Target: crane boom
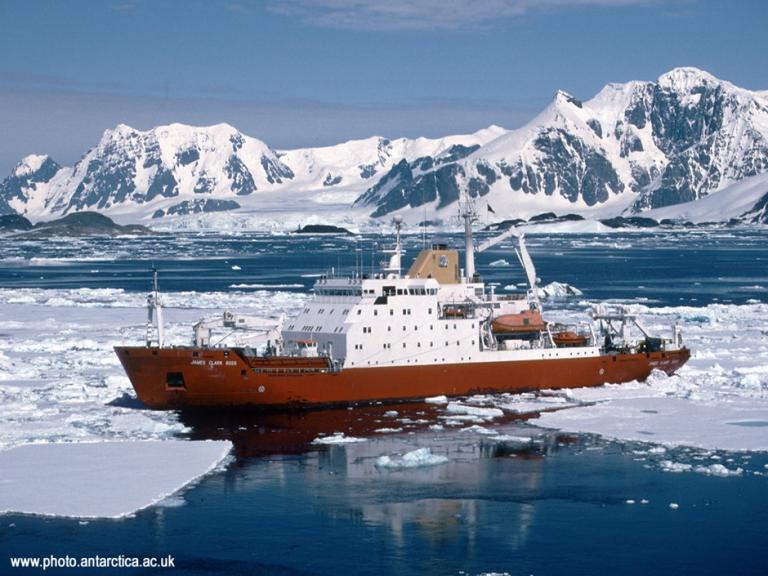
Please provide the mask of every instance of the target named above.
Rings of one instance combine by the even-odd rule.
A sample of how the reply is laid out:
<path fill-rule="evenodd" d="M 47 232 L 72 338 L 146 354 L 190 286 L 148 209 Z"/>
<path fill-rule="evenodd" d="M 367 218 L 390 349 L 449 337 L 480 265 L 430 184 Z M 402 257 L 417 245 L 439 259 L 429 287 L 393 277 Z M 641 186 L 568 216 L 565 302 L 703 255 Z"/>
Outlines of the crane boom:
<path fill-rule="evenodd" d="M 514 236 L 519 238 L 521 234 L 516 228 L 512 227 L 501 234 L 495 237 L 489 239 L 484 242 L 478 246 L 475 250 L 478 254 L 500 243 L 509 238 Z"/>

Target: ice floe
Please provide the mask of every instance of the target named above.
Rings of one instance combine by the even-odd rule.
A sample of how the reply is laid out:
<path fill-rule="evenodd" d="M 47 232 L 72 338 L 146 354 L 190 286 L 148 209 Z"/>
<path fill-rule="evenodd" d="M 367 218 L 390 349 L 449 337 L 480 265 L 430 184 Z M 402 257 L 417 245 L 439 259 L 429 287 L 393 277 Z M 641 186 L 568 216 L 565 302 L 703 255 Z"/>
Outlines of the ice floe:
<path fill-rule="evenodd" d="M 506 267 L 510 266 L 510 264 L 507 260 L 503 259 L 499 259 L 490 263 L 489 266 L 494 267 Z"/>
<path fill-rule="evenodd" d="M 376 467 L 396 469 L 413 468 L 428 466 L 432 466 L 445 463 L 450 460 L 445 456 L 433 454 L 430 448 L 417 448 L 400 456 L 395 455 L 391 456 L 387 455 L 380 456 L 375 463 Z"/>
<path fill-rule="evenodd" d="M 566 283 L 554 281 L 542 287 L 538 288 L 538 294 L 540 298 L 561 298 L 577 296 L 582 296 L 583 292 L 577 288 Z"/>
<path fill-rule="evenodd" d="M 707 466 L 703 465 L 696 465 L 685 463 L 663 460 L 658 464 L 663 471 L 676 473 L 689 472 L 694 472 L 707 475 L 723 477 L 736 476 L 741 476 L 744 471 L 741 467 L 730 469 L 722 464 L 718 463 L 711 464 Z"/>
<path fill-rule="evenodd" d="M 452 415 L 464 415 L 483 420 L 487 420 L 497 418 L 504 415 L 503 410 L 498 408 L 474 406 L 458 402 L 450 402 L 446 407 L 447 412 Z"/>
<path fill-rule="evenodd" d="M 365 442 L 367 439 L 351 436 L 347 436 L 341 432 L 337 432 L 330 436 L 321 436 L 314 439 L 311 443 L 318 445 L 325 445 L 348 444 L 352 443 Z"/>
<path fill-rule="evenodd" d="M 520 413 L 542 412 L 531 424 L 576 433 L 592 433 L 615 439 L 636 441 L 668 446 L 690 446 L 704 449 L 768 451 L 768 330 L 768 305 L 757 303 L 744 305 L 714 304 L 702 307 L 683 306 L 654 308 L 641 304 L 630 304 L 624 307 L 638 316 L 652 332 L 661 333 L 674 321 L 681 325 L 686 343 L 692 349 L 692 359 L 673 377 L 655 371 L 646 381 L 540 394 L 497 395 L 494 405 L 504 410 Z M 564 409 L 558 411 L 558 401 Z"/>
<path fill-rule="evenodd" d="M 231 449 L 231 443 L 227 441 L 172 441 L 139 441 L 31 444 L 0 451 L 0 513 L 20 513 L 52 516 L 117 518 L 132 514 L 139 510 L 160 502 L 214 469 L 224 461 Z"/>
<path fill-rule="evenodd" d="M 148 411 L 137 401 L 131 385 L 113 351 L 113 346 L 143 343 L 145 338 L 145 294 L 128 292 L 118 289 L 57 289 L 22 288 L 18 289 L 0 289 L 0 448 L 32 442 L 49 442 L 130 439 L 168 439 L 188 431 L 175 412 Z M 293 311 L 304 302 L 304 295 L 277 291 L 229 293 L 168 293 L 163 296 L 169 307 L 166 311 L 166 332 L 171 342 L 184 342 L 189 340 L 193 323 L 212 309 L 232 309 L 256 315 Z"/>

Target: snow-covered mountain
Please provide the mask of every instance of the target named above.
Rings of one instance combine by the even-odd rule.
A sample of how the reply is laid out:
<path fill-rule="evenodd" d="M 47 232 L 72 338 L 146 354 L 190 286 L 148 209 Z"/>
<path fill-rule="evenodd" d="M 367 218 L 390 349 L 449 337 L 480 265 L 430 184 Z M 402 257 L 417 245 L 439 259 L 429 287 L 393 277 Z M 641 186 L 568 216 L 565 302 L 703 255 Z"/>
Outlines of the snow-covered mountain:
<path fill-rule="evenodd" d="M 296 204 L 295 209 L 313 213 L 312 203 L 349 206 L 357 196 L 400 160 L 476 149 L 506 131 L 494 126 L 469 135 L 432 139 L 389 139 L 378 137 L 352 141 L 328 147 L 275 151 L 261 141 L 244 135 L 227 124 L 200 128 L 173 123 L 143 132 L 124 125 L 106 131 L 97 147 L 89 151 L 72 167 L 61 167 L 46 156 L 28 156 L 17 165 L 14 171 L 0 186 L 0 200 L 13 210 L 34 220 L 76 211 L 95 210 L 123 220 L 136 220 L 242 208 L 246 210 L 275 209 L 277 204 Z"/>
<path fill-rule="evenodd" d="M 456 201 L 463 192 L 492 207 L 497 219 L 531 216 L 540 212 L 575 213 L 598 217 L 652 210 L 662 214 L 667 207 L 686 204 L 686 208 L 669 214 L 714 214 L 713 206 L 723 201 L 743 212 L 720 208 L 720 214 L 761 221 L 766 211 L 757 206 L 768 181 L 758 176 L 768 173 L 768 99 L 765 92 L 744 90 L 695 68 L 677 68 L 654 81 L 608 85 L 585 103 L 564 92 L 558 92 L 548 107 L 526 125 L 511 132 L 495 125 L 472 134 L 433 139 L 387 139 L 379 136 L 320 148 L 277 150 L 224 124 L 204 128 L 173 124 L 141 132 L 123 124 L 105 132 L 100 142 L 71 167 L 62 167 L 46 156 L 27 156 L 0 185 L 0 213 L 13 210 L 36 221 L 82 210 L 98 210 L 124 222 L 228 210 L 290 227 L 313 219 L 359 224 L 369 219 L 387 220 L 394 211 L 411 221 L 449 219 L 456 214 Z M 687 205 L 710 197 L 702 211 Z"/>
<path fill-rule="evenodd" d="M 584 103 L 564 92 L 558 92 L 548 107 L 525 126 L 505 134 L 457 162 L 429 166 L 400 164 L 356 201 L 372 208 L 377 216 L 408 206 L 416 207 L 428 202 L 431 208 L 441 210 L 463 190 L 476 197 L 484 197 L 496 212 L 509 216 L 528 216 L 545 210 L 597 214 L 640 211 L 697 200 L 741 180 L 768 171 L 768 102 L 763 94 L 741 89 L 694 68 L 678 68 L 663 75 L 655 82 L 635 82 L 608 85 L 592 99 Z"/>

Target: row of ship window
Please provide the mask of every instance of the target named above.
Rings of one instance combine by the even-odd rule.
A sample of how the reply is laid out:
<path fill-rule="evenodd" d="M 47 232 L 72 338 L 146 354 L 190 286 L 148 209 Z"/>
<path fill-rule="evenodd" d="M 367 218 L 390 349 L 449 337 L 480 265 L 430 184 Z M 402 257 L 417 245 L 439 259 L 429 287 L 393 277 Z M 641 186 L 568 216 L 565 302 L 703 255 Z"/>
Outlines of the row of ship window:
<path fill-rule="evenodd" d="M 383 343 L 383 349 L 390 350 L 392 346 L 391 343 Z M 354 349 L 357 350 L 363 350 L 363 344 L 355 344 Z M 406 342 L 402 343 L 402 348 L 407 348 Z M 429 347 L 434 347 L 434 342 L 429 342 Z M 445 345 L 447 348 L 450 344 L 449 341 L 445 341 Z M 419 341 L 416 346 L 417 348 L 421 348 L 421 344 Z M 460 346 L 461 342 L 456 340 L 456 345 Z M 475 340 L 471 340 L 471 345 L 475 345 Z"/>
<path fill-rule="evenodd" d="M 325 308 L 321 308 L 316 312 L 319 314 L 324 314 L 325 312 Z M 342 311 L 342 315 L 345 315 L 349 313 L 349 309 L 343 309 Z M 303 313 L 307 314 L 310 312 L 310 308 L 305 308 L 303 312 Z M 330 309 L 329 314 L 330 315 L 334 314 L 335 309 Z"/>
<path fill-rule="evenodd" d="M 349 289 L 319 289 L 315 288 L 315 294 L 319 295 L 328 296 L 361 296 L 361 290 Z"/>
<path fill-rule="evenodd" d="M 407 295 L 437 295 L 437 289 L 433 288 L 406 288 L 384 287 L 383 292 L 384 296 Z M 319 289 L 315 288 L 315 294 L 325 296 L 360 296 L 361 294 L 370 295 L 376 295 L 376 289 L 363 289 L 362 291 L 354 289 Z"/>
<path fill-rule="evenodd" d="M 368 333 L 368 334 L 372 333 L 372 329 L 369 325 L 368 327 L 364 326 L 363 329 L 363 334 Z M 418 325 L 414 325 L 413 330 L 418 332 L 419 327 Z M 392 331 L 392 326 L 387 326 L 387 331 L 390 332 Z M 444 325 L 446 329 L 449 329 L 450 327 L 448 323 L 445 323 Z M 407 331 L 407 326 L 403 325 L 402 328 L 403 331 Z M 434 325 L 429 325 L 429 330 L 434 330 Z M 453 323 L 453 329 L 457 329 L 457 324 Z M 471 329 L 474 329 L 474 321 L 471 325 Z"/>
<path fill-rule="evenodd" d="M 437 295 L 437 288 L 432 288 L 428 289 L 424 288 L 398 288 L 387 286 L 383 286 L 383 292 L 384 296 L 407 295 Z M 367 294 L 375 294 L 375 290 L 368 290 Z"/>
<path fill-rule="evenodd" d="M 301 329 L 302 332 L 322 331 L 322 325 L 314 326 L 316 325 L 304 325 Z M 333 333 L 340 333 L 344 331 L 343 325 L 338 327 L 334 328 Z M 363 326 L 363 333 L 372 333 L 372 328 Z M 292 324 L 287 327 L 290 332 L 296 326 Z M 392 326 L 387 326 L 387 331 L 392 332 Z M 445 322 L 444 327 L 449 330 L 449 324 Z M 402 330 L 407 332 L 407 326 L 403 325 Z M 414 325 L 414 331 L 418 331 L 418 325 Z M 430 325 L 429 329 L 434 331 L 434 325 Z M 457 329 L 457 324 L 453 323 L 453 329 Z M 474 329 L 474 323 L 472 323 L 470 328 Z"/>

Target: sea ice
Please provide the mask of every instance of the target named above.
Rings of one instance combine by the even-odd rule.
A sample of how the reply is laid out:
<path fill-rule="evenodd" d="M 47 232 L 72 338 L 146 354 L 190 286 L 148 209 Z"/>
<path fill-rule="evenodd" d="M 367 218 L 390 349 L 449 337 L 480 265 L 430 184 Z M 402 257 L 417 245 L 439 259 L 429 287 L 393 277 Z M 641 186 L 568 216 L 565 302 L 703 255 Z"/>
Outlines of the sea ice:
<path fill-rule="evenodd" d="M 377 459 L 375 465 L 380 468 L 386 468 L 399 469 L 438 465 L 449 461 L 448 457 L 432 454 L 431 448 L 420 448 L 415 450 L 408 452 L 401 456 L 393 456 L 383 455 Z"/>
<path fill-rule="evenodd" d="M 131 385 L 114 353 L 113 346 L 143 343 L 146 335 L 145 318 L 146 295 L 115 289 L 79 289 L 3 288 L 0 292 L 0 448 L 36 442 L 84 441 L 126 439 L 167 439 L 187 431 L 175 412 L 145 410 L 136 399 Z M 306 295 L 279 291 L 243 292 L 190 292 L 165 292 L 166 312 L 166 334 L 170 342 L 183 342 L 189 340 L 192 324 L 211 310 L 234 309 L 245 314 L 261 316 L 292 312 L 303 304 Z"/>
<path fill-rule="evenodd" d="M 562 298 L 574 296 L 582 296 L 584 292 L 566 283 L 565 283 L 555 281 L 542 287 L 538 288 L 538 293 L 540 298 Z"/>
<path fill-rule="evenodd" d="M 0 513 L 17 513 L 77 517 L 122 517 L 157 503 L 219 466 L 230 452 L 231 443 L 227 441 L 117 441 L 73 443 L 26 444 L 0 452 Z"/>
<path fill-rule="evenodd" d="M 739 305 L 717 303 L 702 307 L 685 306 L 652 308 L 642 304 L 625 305 L 627 312 L 635 314 L 652 333 L 663 334 L 675 322 L 682 326 L 685 343 L 692 349 L 692 359 L 674 376 L 670 377 L 662 372 L 654 372 L 646 381 L 570 390 L 566 398 L 571 405 L 565 409 L 543 412 L 532 424 L 577 433 L 592 433 L 611 438 L 671 446 L 685 446 L 736 451 L 753 450 L 768 451 L 768 443 L 768 347 L 763 332 L 768 324 L 768 305 L 762 303 Z M 542 398 L 528 395 L 500 395 L 494 405 L 512 411 L 535 409 Z"/>
<path fill-rule="evenodd" d="M 490 263 L 489 266 L 494 267 L 506 267 L 510 266 L 510 264 L 507 260 L 503 259 L 499 259 Z"/>
<path fill-rule="evenodd" d="M 489 436 L 495 436 L 499 433 L 495 430 L 486 428 L 482 426 L 477 425 L 473 425 L 466 428 L 462 429 L 463 432 L 470 432 L 482 435 Z"/>
<path fill-rule="evenodd" d="M 447 412 L 457 415 L 465 415 L 482 419 L 492 419 L 500 417 L 504 414 L 502 410 L 498 408 L 491 408 L 472 406 L 456 402 L 450 402 L 446 407 Z"/>
<path fill-rule="evenodd" d="M 348 444 L 352 443 L 365 442 L 366 438 L 361 438 L 349 436 L 345 436 L 343 432 L 337 432 L 330 436 L 323 436 L 315 438 L 311 444 L 322 445 Z"/>

